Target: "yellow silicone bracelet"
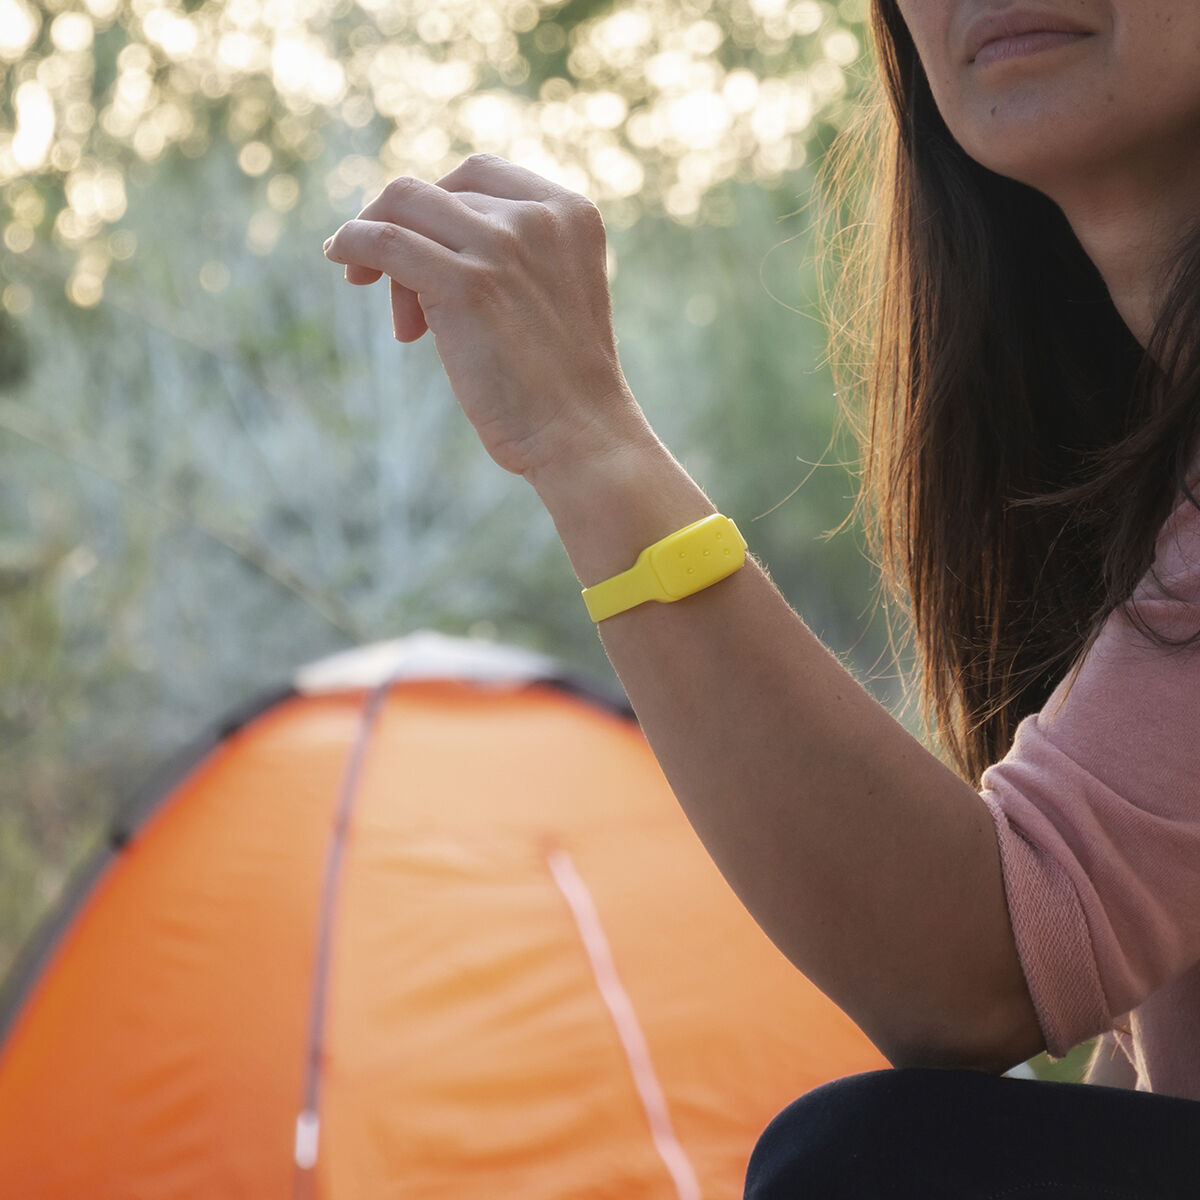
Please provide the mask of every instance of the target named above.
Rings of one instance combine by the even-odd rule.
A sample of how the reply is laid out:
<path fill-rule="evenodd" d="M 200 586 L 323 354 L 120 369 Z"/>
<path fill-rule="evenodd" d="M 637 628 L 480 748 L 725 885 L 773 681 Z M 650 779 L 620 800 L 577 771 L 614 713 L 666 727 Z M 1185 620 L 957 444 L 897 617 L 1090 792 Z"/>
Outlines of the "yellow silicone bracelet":
<path fill-rule="evenodd" d="M 747 544 L 732 520 L 720 514 L 712 514 L 654 543 L 642 551 L 631 569 L 581 591 L 591 619 L 597 622 L 647 602 L 673 602 L 707 588 L 734 573 L 744 565 Z"/>

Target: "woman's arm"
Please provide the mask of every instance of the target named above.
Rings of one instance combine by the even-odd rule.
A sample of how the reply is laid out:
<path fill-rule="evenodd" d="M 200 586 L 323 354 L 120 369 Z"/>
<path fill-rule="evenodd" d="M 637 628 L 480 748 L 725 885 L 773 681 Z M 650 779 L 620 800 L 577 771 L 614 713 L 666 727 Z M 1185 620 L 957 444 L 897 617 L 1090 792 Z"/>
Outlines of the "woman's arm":
<path fill-rule="evenodd" d="M 601 638 L 677 798 L 721 871 L 765 932 L 798 968 L 851 1016 L 894 1065 L 956 1066 L 1002 1071 L 1042 1050 L 1042 1040 L 1013 942 L 993 821 L 980 796 L 918 743 L 858 685 L 793 612 L 755 562 L 719 584 L 675 604 L 646 604 L 600 623 Z M 714 510 L 710 502 L 657 441 L 650 434 L 586 461 L 561 461 L 533 477 L 584 587 L 629 567 L 644 546 Z"/>
<path fill-rule="evenodd" d="M 1040 1050 L 1042 1043 L 1010 930 L 993 821 L 980 796 L 932 756 L 860 688 L 796 616 L 755 563 L 675 605 L 647 604 L 602 622 L 601 636 L 665 774 L 712 857 L 760 925 L 791 961 L 848 1013 L 893 1063 L 1003 1070 Z M 361 285 L 389 275 L 396 337 L 409 342 L 431 329 L 456 396 L 495 461 L 529 480 L 549 510 L 582 584 L 590 585 L 630 567 L 643 547 L 713 511 L 713 506 L 650 431 L 619 368 L 609 306 L 603 224 L 589 202 L 503 160 L 477 155 L 437 185 L 398 179 L 326 244 L 326 253 Z"/>

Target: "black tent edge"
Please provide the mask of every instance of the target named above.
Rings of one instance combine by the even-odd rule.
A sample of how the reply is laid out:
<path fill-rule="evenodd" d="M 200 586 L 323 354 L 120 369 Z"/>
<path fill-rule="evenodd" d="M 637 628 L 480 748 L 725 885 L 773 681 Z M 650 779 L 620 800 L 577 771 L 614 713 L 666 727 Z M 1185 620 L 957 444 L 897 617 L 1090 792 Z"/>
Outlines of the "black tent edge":
<path fill-rule="evenodd" d="M 608 711 L 614 715 L 636 722 L 636 715 L 626 695 L 616 686 L 607 686 L 596 680 L 568 672 L 554 675 L 538 682 L 552 685 L 567 694 L 590 703 L 594 706 Z"/>
<path fill-rule="evenodd" d="M 0 1058 L 17 1017 L 60 942 L 90 894 L 115 859 L 181 784 L 221 743 L 276 706 L 302 694 L 290 683 L 264 691 L 218 720 L 153 773 L 148 780 L 119 811 L 97 845 L 70 876 L 56 901 L 22 946 L 0 984 Z M 524 686 L 549 685 L 621 718 L 637 721 L 630 703 L 619 689 L 568 671 L 532 681 Z"/>
<path fill-rule="evenodd" d="M 109 867 L 164 802 L 222 742 L 272 708 L 298 694 L 292 684 L 270 688 L 212 723 L 194 742 L 188 744 L 152 773 L 147 782 L 122 806 L 101 836 L 98 844 L 72 872 L 57 900 L 20 948 L 0 987 L 0 1056 L 16 1018 L 59 943 L 89 895 Z"/>

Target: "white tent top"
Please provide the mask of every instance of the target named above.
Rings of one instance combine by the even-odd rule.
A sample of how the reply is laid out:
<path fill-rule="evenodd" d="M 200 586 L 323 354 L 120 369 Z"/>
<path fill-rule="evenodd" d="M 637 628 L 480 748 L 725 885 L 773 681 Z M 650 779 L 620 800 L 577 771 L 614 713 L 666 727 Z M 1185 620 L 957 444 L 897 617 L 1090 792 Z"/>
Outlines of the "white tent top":
<path fill-rule="evenodd" d="M 332 655 L 299 669 L 293 680 L 296 691 L 309 696 L 352 690 L 377 688 L 392 680 L 456 679 L 479 684 L 506 687 L 562 677 L 562 667 L 552 658 L 526 649 L 474 639 L 456 638 L 425 630 L 402 638 L 370 644 Z"/>

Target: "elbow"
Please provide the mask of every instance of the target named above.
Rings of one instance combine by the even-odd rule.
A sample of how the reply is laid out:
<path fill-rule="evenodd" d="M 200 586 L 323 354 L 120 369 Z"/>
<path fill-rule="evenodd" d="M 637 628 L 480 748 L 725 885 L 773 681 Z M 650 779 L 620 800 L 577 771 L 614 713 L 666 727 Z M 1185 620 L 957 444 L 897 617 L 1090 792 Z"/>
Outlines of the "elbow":
<path fill-rule="evenodd" d="M 999 1076 L 1044 1051 L 1045 1042 L 1031 1004 L 1027 1001 L 1002 1018 L 980 1021 L 928 1030 L 899 1042 L 879 1048 L 894 1069 L 917 1068 L 973 1071 Z"/>
<path fill-rule="evenodd" d="M 955 1047 L 942 1047 L 922 1046 L 896 1052 L 884 1051 L 885 1056 L 893 1069 L 929 1069 L 970 1071 L 1001 1076 L 1031 1056 L 1014 1055 L 988 1050 L 982 1052 Z"/>

